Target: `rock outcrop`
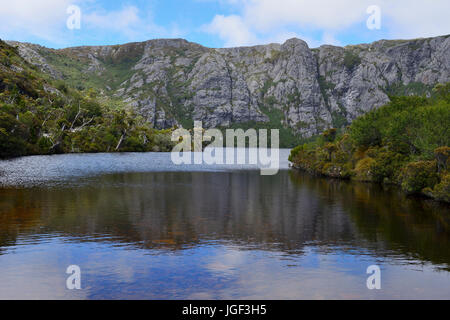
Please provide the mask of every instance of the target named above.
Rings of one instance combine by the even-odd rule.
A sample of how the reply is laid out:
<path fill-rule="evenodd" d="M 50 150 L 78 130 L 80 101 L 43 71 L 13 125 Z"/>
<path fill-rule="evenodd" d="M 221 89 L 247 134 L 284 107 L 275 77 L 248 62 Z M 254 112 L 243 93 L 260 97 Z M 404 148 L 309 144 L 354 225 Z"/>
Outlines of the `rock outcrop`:
<path fill-rule="evenodd" d="M 202 120 L 205 127 L 226 127 L 238 123 L 264 123 L 288 128 L 297 134 L 307 137 L 317 134 L 328 128 L 346 126 L 356 117 L 389 102 L 389 95 L 408 94 L 430 94 L 433 87 L 438 83 L 448 82 L 450 77 L 450 36 L 442 36 L 437 38 L 391 41 L 384 40 L 368 44 L 340 47 L 326 45 L 311 50 L 303 40 L 291 39 L 282 44 L 273 44 L 250 47 L 212 49 L 180 39 L 165 39 L 114 46 L 94 47 L 82 47 L 54 50 L 30 44 L 13 42 L 8 43 L 19 47 L 20 54 L 27 60 L 54 78 L 67 80 L 71 84 L 82 88 L 95 87 L 108 97 L 121 100 L 159 128 L 167 128 L 176 124 L 188 127 L 196 120 Z"/>

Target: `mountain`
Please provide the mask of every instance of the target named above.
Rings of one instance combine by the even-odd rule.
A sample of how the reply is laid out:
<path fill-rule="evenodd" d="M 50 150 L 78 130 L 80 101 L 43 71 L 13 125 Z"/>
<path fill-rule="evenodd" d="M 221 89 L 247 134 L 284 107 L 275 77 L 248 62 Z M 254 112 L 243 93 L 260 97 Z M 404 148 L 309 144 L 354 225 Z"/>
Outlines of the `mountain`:
<path fill-rule="evenodd" d="M 180 39 L 164 39 L 110 46 L 77 47 L 58 50 L 50 49 L 33 44 L 14 42 L 6 42 L 15 47 L 23 58 L 53 79 L 64 80 L 69 86 L 81 90 L 95 88 L 104 99 L 127 105 L 144 118 L 154 127 L 163 129 L 178 125 L 191 128 L 194 120 L 202 120 L 204 127 L 252 126 L 284 129 L 286 139 L 316 135 L 331 127 L 338 128 L 345 127 L 357 117 L 388 103 L 391 96 L 416 94 L 430 96 L 436 83 L 447 83 L 450 79 L 450 35 L 435 38 L 391 41 L 383 40 L 372 43 L 340 47 L 327 45 L 312 49 L 303 41 L 295 38 L 280 44 L 221 49 L 212 49 Z"/>

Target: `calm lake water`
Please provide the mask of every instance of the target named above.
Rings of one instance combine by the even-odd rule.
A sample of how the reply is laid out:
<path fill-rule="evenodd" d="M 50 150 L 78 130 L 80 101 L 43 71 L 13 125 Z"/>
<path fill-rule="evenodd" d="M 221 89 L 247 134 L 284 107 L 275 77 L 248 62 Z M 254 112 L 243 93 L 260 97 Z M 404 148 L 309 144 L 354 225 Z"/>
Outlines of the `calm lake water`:
<path fill-rule="evenodd" d="M 405 196 L 395 188 L 315 178 L 287 168 L 288 150 L 281 150 L 282 169 L 276 176 L 261 176 L 257 168 L 217 166 L 173 166 L 169 154 L 122 154 L 66 155 L 46 157 L 28 157 L 0 163 L 0 299 L 333 299 L 450 299 L 450 207 L 428 200 Z M 69 265 L 79 265 L 82 275 L 82 290 L 66 290 L 66 270 Z M 382 290 L 368 290 L 366 269 L 372 265 L 380 266 L 382 274 Z"/>

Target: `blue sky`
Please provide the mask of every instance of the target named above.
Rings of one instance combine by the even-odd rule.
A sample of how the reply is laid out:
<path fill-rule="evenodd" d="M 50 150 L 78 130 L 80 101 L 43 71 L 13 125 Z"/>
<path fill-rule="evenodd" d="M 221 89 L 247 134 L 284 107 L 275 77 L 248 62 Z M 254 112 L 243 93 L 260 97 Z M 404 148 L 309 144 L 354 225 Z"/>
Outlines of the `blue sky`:
<path fill-rule="evenodd" d="M 131 0 L 125 1 L 103 0 L 0 0 L 0 39 L 32 42 L 55 48 L 83 45 L 98 45 L 115 44 L 159 38 L 183 38 L 210 47 L 225 47 L 262 44 L 273 42 L 281 43 L 290 38 L 297 37 L 305 40 L 312 48 L 325 44 L 343 45 L 370 42 L 382 39 L 405 39 L 450 34 L 450 1 L 446 0 L 425 1 L 421 0 L 232 0 Z M 73 4 L 80 9 L 80 29 L 71 29 L 67 28 L 67 19 L 75 17 L 66 10 Z M 373 22 L 380 21 L 379 28 L 369 29 L 367 25 L 368 18 Z M 368 10 L 374 4 L 379 11 Z"/>

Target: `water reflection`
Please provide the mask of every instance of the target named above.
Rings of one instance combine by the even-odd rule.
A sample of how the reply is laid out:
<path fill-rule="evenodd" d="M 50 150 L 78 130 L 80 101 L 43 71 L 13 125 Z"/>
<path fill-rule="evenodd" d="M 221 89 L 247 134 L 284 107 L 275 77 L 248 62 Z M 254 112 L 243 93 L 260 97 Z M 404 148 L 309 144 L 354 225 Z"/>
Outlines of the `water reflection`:
<path fill-rule="evenodd" d="M 450 298 L 450 207 L 421 199 L 406 197 L 396 189 L 315 178 L 293 171 L 283 171 L 272 177 L 260 176 L 258 171 L 234 172 L 176 172 L 124 173 L 85 178 L 66 186 L 0 189 L 0 278 L 1 298 L 24 295 L 27 291 L 33 297 L 106 298 L 345 298 L 427 297 Z M 87 288 L 76 296 L 66 291 L 48 293 L 56 283 L 64 286 L 64 267 L 77 261 L 87 272 Z M 390 277 L 389 291 L 374 293 L 365 289 L 365 268 L 372 263 L 381 264 Z M 41 272 L 43 280 L 30 289 L 25 280 Z M 410 290 L 401 283 L 406 281 L 415 287 Z M 50 271 L 61 275 L 56 280 Z"/>
<path fill-rule="evenodd" d="M 448 271 L 450 264 L 450 206 L 430 200 L 405 196 L 396 186 L 387 186 L 314 178 L 295 172 L 289 172 L 293 183 L 300 188 L 306 188 L 325 200 L 328 199 L 330 205 L 337 204 L 348 216 L 361 238 L 354 245 L 359 246 L 363 245 L 372 250 L 377 255 L 396 255 L 400 254 L 411 258 L 430 261 L 437 264 L 442 264 Z"/>

